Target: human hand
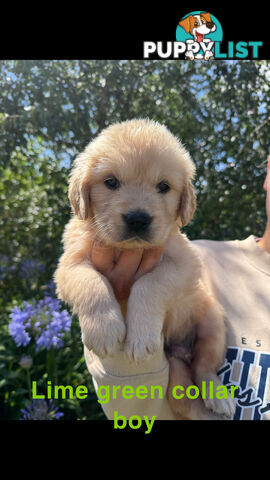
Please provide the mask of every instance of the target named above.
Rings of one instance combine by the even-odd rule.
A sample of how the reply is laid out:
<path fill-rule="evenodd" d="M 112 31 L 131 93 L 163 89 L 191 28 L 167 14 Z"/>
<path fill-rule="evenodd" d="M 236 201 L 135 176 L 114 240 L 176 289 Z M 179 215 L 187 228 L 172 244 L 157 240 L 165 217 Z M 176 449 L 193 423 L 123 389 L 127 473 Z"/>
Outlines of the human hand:
<path fill-rule="evenodd" d="M 267 192 L 266 199 L 266 210 L 268 221 L 270 221 L 270 155 L 268 158 L 268 163 L 267 174 L 264 183 L 263 187 L 266 192 Z"/>
<path fill-rule="evenodd" d="M 114 248 L 106 246 L 102 242 L 95 240 L 91 250 L 91 260 L 94 267 L 104 275 L 105 275 L 112 285 L 117 300 L 124 300 L 128 298 L 132 285 L 143 275 L 150 272 L 159 262 L 162 256 L 163 251 L 163 247 L 154 247 L 146 250 L 140 249 L 126 249 L 121 252 L 116 262 L 114 260 L 115 255 Z"/>

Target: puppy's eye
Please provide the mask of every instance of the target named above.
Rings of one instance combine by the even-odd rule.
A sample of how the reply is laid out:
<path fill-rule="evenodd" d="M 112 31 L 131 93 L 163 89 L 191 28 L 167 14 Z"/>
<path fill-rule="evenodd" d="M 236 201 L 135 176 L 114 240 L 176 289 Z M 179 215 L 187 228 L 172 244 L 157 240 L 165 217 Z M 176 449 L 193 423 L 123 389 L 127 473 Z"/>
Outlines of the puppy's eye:
<path fill-rule="evenodd" d="M 104 182 L 105 186 L 110 189 L 113 190 L 115 190 L 119 188 L 120 187 L 120 183 L 117 179 L 117 178 L 113 176 L 109 176 Z"/>
<path fill-rule="evenodd" d="M 170 189 L 170 185 L 165 181 L 161 181 L 156 187 L 158 191 L 158 193 L 162 193 L 163 194 L 167 193 Z"/>
<path fill-rule="evenodd" d="M 195 22 L 194 25 L 197 26 L 199 25 L 198 22 Z"/>

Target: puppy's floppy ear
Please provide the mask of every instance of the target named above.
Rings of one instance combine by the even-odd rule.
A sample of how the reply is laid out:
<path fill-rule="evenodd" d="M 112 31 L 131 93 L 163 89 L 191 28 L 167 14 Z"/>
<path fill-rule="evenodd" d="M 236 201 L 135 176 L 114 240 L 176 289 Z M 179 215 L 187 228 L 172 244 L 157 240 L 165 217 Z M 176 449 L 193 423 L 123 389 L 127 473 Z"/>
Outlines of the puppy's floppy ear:
<path fill-rule="evenodd" d="M 189 223 L 192 219 L 194 215 L 196 208 L 196 197 L 193 185 L 191 181 L 187 179 L 184 184 L 181 194 L 180 199 L 178 211 L 178 219 L 180 222 L 180 226 L 183 227 Z"/>
<path fill-rule="evenodd" d="M 90 182 L 87 178 L 82 180 L 80 174 L 75 170 L 71 177 L 69 187 L 69 193 L 68 195 L 70 203 L 74 212 L 81 220 L 85 220 L 89 218 L 90 214 L 92 214 L 91 210 L 90 189 Z"/>
<path fill-rule="evenodd" d="M 212 20 L 210 14 L 211 13 L 205 13 L 201 12 L 200 16 L 201 14 L 201 18 L 202 16 L 206 21 L 207 22 L 212 22 Z"/>
<path fill-rule="evenodd" d="M 188 33 L 189 33 L 190 29 L 190 17 L 193 15 L 189 15 L 188 17 L 180 21 L 179 24 L 183 29 L 184 27 L 185 32 Z"/>

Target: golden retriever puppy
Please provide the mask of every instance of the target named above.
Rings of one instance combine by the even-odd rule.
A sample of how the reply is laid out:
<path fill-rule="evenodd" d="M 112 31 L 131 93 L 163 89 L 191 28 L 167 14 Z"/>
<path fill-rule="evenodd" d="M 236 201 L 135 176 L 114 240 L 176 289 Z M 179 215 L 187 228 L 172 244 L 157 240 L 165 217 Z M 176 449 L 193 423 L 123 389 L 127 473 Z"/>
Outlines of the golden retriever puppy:
<path fill-rule="evenodd" d="M 221 383 L 215 372 L 222 364 L 225 345 L 225 333 L 223 311 L 212 295 L 207 292 L 201 280 L 201 263 L 192 245 L 179 229 L 192 219 L 197 203 L 192 183 L 195 173 L 195 167 L 186 149 L 164 126 L 147 119 L 138 119 L 112 125 L 103 131 L 77 157 L 70 177 L 69 198 L 74 214 L 65 229 L 63 237 L 64 251 L 55 274 L 58 296 L 71 306 L 79 318 L 83 344 L 102 358 L 124 349 L 128 357 L 136 362 L 143 361 L 160 347 L 163 334 L 171 367 L 168 397 L 175 412 L 181 418 L 203 418 L 202 400 L 175 400 L 170 393 L 175 382 L 182 385 L 213 381 L 215 387 Z M 164 253 L 161 261 L 154 269 L 137 280 L 131 289 L 127 305 L 119 304 L 109 281 L 92 266 L 90 258 L 91 243 L 96 239 L 114 248 L 116 257 L 123 248 L 149 249 L 155 246 L 164 246 Z M 206 398 L 205 405 L 216 412 L 231 416 L 234 408 L 232 401 Z M 185 341 L 191 333 L 196 334 L 189 366 L 186 361 Z"/>

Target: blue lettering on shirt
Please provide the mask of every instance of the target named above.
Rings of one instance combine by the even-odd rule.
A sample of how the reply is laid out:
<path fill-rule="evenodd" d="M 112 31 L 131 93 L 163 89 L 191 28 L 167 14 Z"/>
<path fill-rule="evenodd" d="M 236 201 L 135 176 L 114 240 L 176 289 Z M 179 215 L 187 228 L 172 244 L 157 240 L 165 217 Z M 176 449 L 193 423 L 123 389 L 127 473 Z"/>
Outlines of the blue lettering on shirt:
<path fill-rule="evenodd" d="M 236 407 L 236 411 L 234 416 L 234 420 L 241 420 L 245 409 L 251 409 L 251 414 L 248 418 L 255 420 L 262 420 L 265 414 L 270 411 L 270 398 L 266 398 L 267 390 L 267 385 L 269 381 L 270 371 L 270 353 L 263 352 L 259 352 L 255 350 L 245 349 L 238 347 L 229 347 L 226 354 L 225 363 L 218 372 L 222 382 L 228 388 L 233 385 L 240 387 L 235 391 Z M 256 379 L 257 383 L 256 388 L 250 385 L 250 379 L 251 373 L 254 368 L 256 369 Z"/>

